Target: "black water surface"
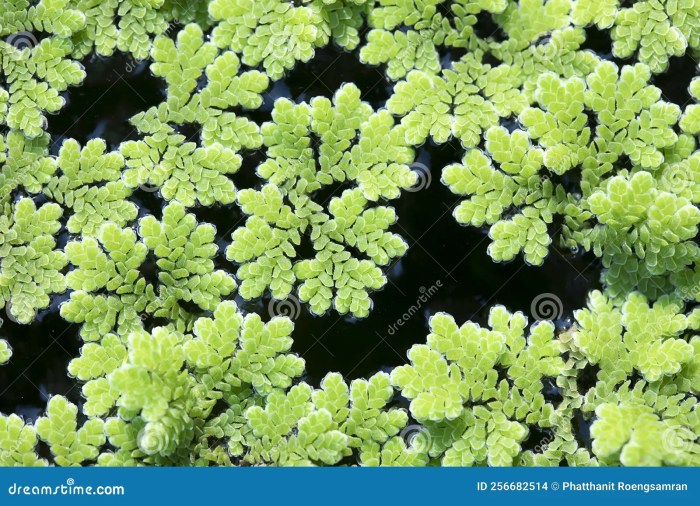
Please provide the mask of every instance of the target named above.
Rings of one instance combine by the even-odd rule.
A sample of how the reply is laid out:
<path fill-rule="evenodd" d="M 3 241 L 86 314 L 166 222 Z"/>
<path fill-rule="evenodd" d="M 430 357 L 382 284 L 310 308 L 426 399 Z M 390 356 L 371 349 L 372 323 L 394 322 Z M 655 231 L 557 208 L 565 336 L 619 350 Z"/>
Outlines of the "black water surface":
<path fill-rule="evenodd" d="M 698 72 L 698 62 L 688 53 L 682 56 L 670 58 L 667 71 L 652 78 L 651 82 L 661 90 L 663 99 L 683 107 L 693 100 L 689 91 L 690 83 Z"/>
<path fill-rule="evenodd" d="M 134 115 L 160 103 L 165 97 L 164 81 L 152 75 L 145 60 L 141 62 L 119 52 L 108 58 L 95 55 L 85 58 L 82 63 L 87 75 L 81 86 L 69 88 L 63 95 L 66 100 L 66 104 L 59 114 L 48 116 L 48 130 L 52 139 L 52 153 L 57 154 L 63 139 L 74 138 L 82 144 L 93 138 L 102 138 L 107 142 L 109 149 L 117 149 L 121 142 L 138 138 L 136 130 L 128 121 Z"/>
<path fill-rule="evenodd" d="M 81 341 L 78 335 L 79 327 L 64 320 L 58 313 L 58 307 L 66 295 L 53 297 L 51 306 L 40 313 L 35 321 L 29 325 L 22 325 L 14 322 L 3 313 L 4 322 L 0 331 L 0 335 L 8 341 L 13 351 L 13 355 L 8 363 L 0 367 L 0 413 L 15 413 L 33 421 L 43 413 L 47 401 L 50 395 L 63 395 L 76 404 L 81 403 L 80 386 L 76 380 L 68 375 L 67 366 L 69 361 L 77 356 Z"/>
<path fill-rule="evenodd" d="M 297 102 L 307 101 L 316 96 L 323 96 L 331 98 L 338 89 L 345 83 L 354 83 L 361 91 L 362 100 L 367 101 L 376 109 L 383 107 L 391 92 L 393 85 L 384 75 L 384 68 L 366 65 L 360 62 L 357 52 L 347 52 L 332 45 L 317 49 L 313 58 L 305 64 L 296 65 L 285 80 L 286 90 L 284 95 L 293 98 Z"/>

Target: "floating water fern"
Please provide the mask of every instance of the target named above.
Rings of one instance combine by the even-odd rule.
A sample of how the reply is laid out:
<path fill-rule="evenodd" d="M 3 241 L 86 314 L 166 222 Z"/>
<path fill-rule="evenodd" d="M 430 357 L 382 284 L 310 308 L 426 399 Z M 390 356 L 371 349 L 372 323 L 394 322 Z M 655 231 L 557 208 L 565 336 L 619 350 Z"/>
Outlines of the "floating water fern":
<path fill-rule="evenodd" d="M 25 198 L 13 206 L 5 205 L 14 209 L 6 215 L 0 216 L 0 304 L 7 307 L 8 313 L 21 323 L 29 323 L 35 318 L 37 310 L 47 307 L 50 301 L 49 296 L 54 293 L 59 293 L 65 290 L 66 285 L 62 270 L 66 263 L 66 257 L 62 251 L 56 249 L 56 242 L 53 236 L 60 228 L 61 208 L 55 204 L 46 204 L 37 209 L 32 200 Z"/>
<path fill-rule="evenodd" d="M 441 0 L 430 2 L 417 2 L 406 0 L 393 1 L 379 0 L 377 5 L 368 15 L 368 23 L 372 28 L 367 36 L 367 43 L 361 48 L 360 57 L 364 62 L 375 65 L 387 63 L 387 75 L 394 80 L 401 79 L 411 71 L 416 70 L 431 74 L 438 74 L 441 67 L 438 47 L 442 46 L 453 48 L 474 48 L 478 46 L 478 40 L 474 35 L 473 26 L 476 22 L 476 15 L 482 12 L 491 13 L 502 12 L 506 6 L 506 0 L 489 0 L 481 1 L 463 0 L 452 2 Z"/>
<path fill-rule="evenodd" d="M 453 65 L 453 69 L 445 70 L 442 77 L 419 71 L 410 72 L 405 81 L 399 82 L 387 104 L 389 111 L 398 116 L 403 116 L 401 124 L 406 130 L 406 141 L 413 145 L 421 145 L 429 136 L 438 143 L 443 143 L 453 136 L 459 139 L 466 148 L 478 145 L 483 130 L 498 124 L 499 119 L 518 113 L 527 105 L 527 101 L 518 88 L 517 70 L 507 65 L 500 65 L 494 68 L 481 62 L 481 53 L 477 52 L 464 57 Z"/>
<path fill-rule="evenodd" d="M 91 140 L 81 151 L 79 144 L 72 139 L 63 143 L 57 161 L 57 165 L 61 172 L 60 176 L 56 175 L 45 185 L 44 192 L 58 203 L 64 205 L 73 211 L 67 223 L 67 230 L 72 234 L 82 233 L 89 236 L 94 236 L 104 222 L 110 221 L 122 227 L 135 219 L 137 214 L 136 206 L 128 198 L 132 193 L 121 178 L 124 161 L 119 153 L 105 153 L 107 145 L 100 139 Z"/>
<path fill-rule="evenodd" d="M 155 40 L 151 53 L 153 61 L 151 68 L 154 74 L 165 79 L 168 84 L 168 92 L 166 101 L 134 117 L 131 122 L 148 137 L 138 145 L 127 143 L 125 147 L 129 152 L 124 156 L 138 158 L 148 154 L 155 161 L 165 157 L 158 172 L 165 171 L 170 163 L 178 163 L 171 158 L 178 152 L 168 147 L 182 143 L 185 139 L 168 137 L 174 127 L 190 124 L 200 125 L 202 143 L 207 147 L 218 143 L 229 149 L 258 148 L 261 142 L 258 125 L 244 117 L 228 110 L 235 107 L 258 108 L 262 103 L 262 92 L 268 87 L 269 79 L 267 75 L 254 70 L 244 72 L 239 75 L 240 62 L 238 57 L 232 50 L 219 54 L 215 43 L 204 42 L 202 29 L 198 25 L 190 24 L 177 34 L 177 42 L 164 35 Z M 197 81 L 205 78 L 207 84 L 200 89 Z"/>
<path fill-rule="evenodd" d="M 48 135 L 42 135 L 33 139 L 28 139 L 20 132 L 11 130 L 5 135 L 0 135 L 0 181 L 0 203 L 7 203 L 14 192 L 23 191 L 32 194 L 40 193 L 44 185 L 48 184 L 56 170 L 56 164 L 48 155 L 48 150 L 50 139 Z"/>
<path fill-rule="evenodd" d="M 297 280 L 303 281 L 299 290 L 300 299 L 309 303 L 313 312 L 323 314 L 333 305 L 338 312 L 364 317 L 370 310 L 369 291 L 381 288 L 387 281 L 379 267 L 404 254 L 407 246 L 401 237 L 387 230 L 397 220 L 393 209 L 385 206 L 369 206 L 373 200 L 397 198 L 401 191 L 415 183 L 417 176 L 406 164 L 413 160 L 413 152 L 404 142 L 403 128 L 394 126 L 392 117 L 386 112 L 373 113 L 371 107 L 360 100 L 360 92 L 355 86 L 346 85 L 337 92 L 332 101 L 317 97 L 309 104 L 295 105 L 285 99 L 277 100 L 272 115 L 274 122 L 264 124 L 262 129 L 268 157 L 256 170 L 269 183 L 259 190 L 244 190 L 239 193 L 238 202 L 249 217 L 244 226 L 234 231 L 232 243 L 227 250 L 227 257 L 242 264 L 237 274 L 242 281 L 240 292 L 244 298 L 258 297 L 268 288 L 276 299 L 284 299 L 290 294 Z M 328 201 L 316 201 L 320 189 L 339 183 L 354 185 Z M 314 258 L 295 262 L 299 257 L 298 249 L 303 235 L 309 233 L 316 254 Z M 364 254 L 367 258 L 357 257 L 355 251 Z"/>
<path fill-rule="evenodd" d="M 67 284 L 72 289 L 71 298 L 61 309 L 62 316 L 69 321 L 82 323 L 81 334 L 85 340 L 97 340 L 106 333 L 115 331 L 122 336 L 140 327 L 141 314 L 168 317 L 188 328 L 193 324 L 193 315 L 181 305 L 191 303 L 203 310 L 214 310 L 221 299 L 232 292 L 236 285 L 232 277 L 221 270 L 215 270 L 212 258 L 218 249 L 213 243 L 215 231 L 211 225 L 197 225 L 194 215 L 187 214 L 183 206 L 175 203 L 165 208 L 162 222 L 149 215 L 139 221 L 139 239 L 132 229 L 120 229 L 114 222 L 103 225 L 97 238 L 88 237 L 68 244 L 66 250 L 68 259 L 76 268 L 67 275 Z M 145 268 L 149 252 L 154 256 L 157 275 L 157 286 L 142 276 L 140 270 Z"/>
<path fill-rule="evenodd" d="M 79 84 L 85 78 L 85 73 L 80 64 L 69 57 L 73 46 L 66 39 L 54 37 L 45 39 L 35 45 L 24 46 L 15 46 L 5 41 L 0 41 L 0 64 L 4 79 L 9 84 L 5 122 L 9 127 L 20 131 L 29 138 L 34 138 L 42 134 L 46 126 L 45 113 L 56 113 L 64 106 L 64 99 L 59 95 L 70 86 Z"/>
<path fill-rule="evenodd" d="M 647 64 L 656 73 L 664 71 L 671 57 L 683 55 L 687 48 L 697 50 L 700 44 L 697 31 L 700 26 L 700 3 L 694 1 L 678 3 L 659 0 L 638 1 L 630 5 L 621 5 L 618 0 L 575 0 L 571 20 L 578 25 L 595 24 L 599 29 L 612 28 L 613 52 L 617 57 L 624 58 L 636 55 L 640 62 Z"/>
<path fill-rule="evenodd" d="M 544 427 L 550 426 L 553 406 L 546 402 L 540 391 L 543 377 L 554 377 L 561 373 L 564 367 L 554 335 L 554 327 L 548 322 L 541 322 L 533 326 L 527 339 L 523 334 L 527 321 L 521 313 L 510 314 L 501 305 L 491 309 L 489 321 L 492 330 L 481 328 L 470 321 L 459 328 L 453 318 L 445 314 L 438 314 L 430 319 L 431 331 L 426 345 L 415 345 L 408 353 L 411 364 L 398 367 L 392 372 L 392 382 L 411 402 L 411 413 L 416 419 L 425 423 L 429 434 L 436 432 L 428 452 L 432 458 L 441 457 L 443 465 L 510 465 L 520 451 L 520 444 L 528 434 L 527 424 L 540 424 Z M 507 378 L 499 380 L 499 368 L 505 369 Z"/>
<path fill-rule="evenodd" d="M 49 390 L 44 413 L 34 421 L 0 413 L 0 466 L 272 465 L 451 466 L 700 465 L 700 287 L 700 151 L 700 79 L 689 81 L 689 101 L 680 107 L 666 98 L 659 76 L 674 58 L 700 49 L 698 2 L 590 0 L 261 0 L 4 0 L 0 17 L 0 306 L 11 323 L 0 330 L 0 371 L 9 371 L 23 360 L 21 324 L 42 328 L 58 312 L 64 321 L 78 325 L 82 346 L 67 371 L 80 384 L 84 403 Z M 542 266 L 555 249 L 564 258 L 588 251 L 602 266 L 601 284 L 563 330 L 566 314 L 528 324 L 525 315 L 495 304 L 488 312 L 488 324 L 459 323 L 431 303 L 428 337 L 415 336 L 405 362 L 356 380 L 330 371 L 316 384 L 294 339 L 309 328 L 277 313 L 268 298 L 306 305 L 315 318 L 335 311 L 334 326 L 372 314 L 372 293 L 387 285 L 389 272 L 408 253 L 411 227 L 397 226 L 398 214 L 421 200 L 404 200 L 407 193 L 427 188 L 438 172 L 457 204 L 452 213 L 459 223 L 489 232 L 488 255 L 498 263 L 522 257 L 531 266 Z M 144 59 L 165 93 L 127 121 L 136 129 L 124 140 L 57 131 L 48 115 L 59 113 L 87 75 L 82 65 L 123 52 L 131 67 Z M 330 77 L 329 44 L 343 48 L 343 65 L 368 67 L 368 75 Z M 591 25 L 610 33 L 613 57 L 626 59 L 621 66 L 590 50 Z M 311 74 L 316 81 L 295 86 Z"/>
<path fill-rule="evenodd" d="M 636 369 L 650 383 L 679 373 L 683 367 L 696 363 L 694 346 L 682 337 L 686 331 L 697 330 L 699 314 L 695 312 L 688 316 L 682 313 L 683 304 L 676 299 L 663 297 L 652 305 L 639 293 L 632 293 L 621 306 L 615 305 L 599 292 L 592 292 L 589 308 L 578 311 L 576 317 L 582 327 L 573 335 L 574 341 L 591 363 L 598 364 L 604 372 L 629 375 Z"/>
<path fill-rule="evenodd" d="M 356 47 L 359 41 L 358 30 L 362 23 L 362 16 L 369 4 L 366 0 L 304 0 L 298 4 L 289 4 L 279 0 L 266 0 L 262 2 L 254 2 L 250 0 L 215 0 L 210 4 L 209 12 L 218 23 L 213 32 L 213 41 L 218 47 L 230 49 L 241 55 L 244 63 L 252 68 L 262 64 L 270 78 L 274 80 L 280 79 L 297 62 L 307 62 L 314 54 L 314 49 L 326 45 L 331 38 L 342 47 L 349 49 Z"/>

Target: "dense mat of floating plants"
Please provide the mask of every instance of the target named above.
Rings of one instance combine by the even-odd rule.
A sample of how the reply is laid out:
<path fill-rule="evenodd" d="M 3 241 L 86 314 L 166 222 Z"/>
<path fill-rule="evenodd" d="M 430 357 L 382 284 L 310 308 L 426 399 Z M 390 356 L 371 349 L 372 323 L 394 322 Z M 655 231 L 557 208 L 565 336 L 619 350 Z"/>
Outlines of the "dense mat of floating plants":
<path fill-rule="evenodd" d="M 700 191 L 700 83 L 692 56 L 700 52 L 700 2 L 589 0 L 374 0 L 108 0 L 0 0 L 0 308 L 5 308 L 0 349 L 0 465 L 582 465 L 700 465 L 700 247 L 697 243 Z"/>

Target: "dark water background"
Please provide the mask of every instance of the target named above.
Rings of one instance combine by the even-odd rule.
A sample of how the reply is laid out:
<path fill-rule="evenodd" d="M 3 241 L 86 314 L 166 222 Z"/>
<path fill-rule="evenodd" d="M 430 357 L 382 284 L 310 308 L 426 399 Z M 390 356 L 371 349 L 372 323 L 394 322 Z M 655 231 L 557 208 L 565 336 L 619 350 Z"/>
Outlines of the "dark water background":
<path fill-rule="evenodd" d="M 439 181 L 442 167 L 460 160 L 463 150 L 457 142 L 440 145 L 427 144 L 417 150 L 417 161 L 428 169 L 430 183 L 419 192 L 406 191 L 390 204 L 397 210 L 398 222 L 393 229 L 409 243 L 408 253 L 388 270 L 388 284 L 372 296 L 374 307 L 368 318 L 361 320 L 331 312 L 321 318 L 311 315 L 304 305 L 292 308 L 295 324 L 293 351 L 306 359 L 306 380 L 316 386 L 328 371 L 339 371 L 348 379 L 367 376 L 379 370 L 388 370 L 406 362 L 406 351 L 414 344 L 426 341 L 429 316 L 439 311 L 450 312 L 460 324 L 469 319 L 485 325 L 491 305 L 504 304 L 510 311 L 522 311 L 529 316 L 532 300 L 542 293 L 552 293 L 562 301 L 563 311 L 558 324 L 565 327 L 574 310 L 584 306 L 587 292 L 599 286 L 600 263 L 590 254 L 564 252 L 552 246 L 543 267 L 527 266 L 520 257 L 509 263 L 495 264 L 486 253 L 489 242 L 486 231 L 458 225 L 451 212 L 460 199 Z M 63 139 L 72 137 L 82 143 L 100 136 L 115 150 L 121 141 L 139 138 L 128 118 L 164 100 L 166 83 L 150 74 L 145 63 L 135 62 L 123 54 L 108 58 L 92 57 L 83 61 L 88 75 L 82 86 L 68 90 L 66 108 L 49 119 L 53 155 L 57 154 Z M 52 298 L 52 304 L 30 325 L 19 325 L 6 318 L 0 334 L 9 341 L 14 351 L 10 364 L 0 367 L 0 413 L 17 413 L 33 420 L 42 414 L 48 395 L 62 394 L 78 405 L 82 402 L 79 383 L 67 375 L 67 363 L 80 352 L 79 326 L 66 323 L 58 313 L 59 304 L 68 298 L 68 293 Z M 287 77 L 271 86 L 262 109 L 243 113 L 259 123 L 269 120 L 274 98 L 287 97 L 298 102 L 320 95 L 329 97 L 344 82 L 354 82 L 363 92 L 363 99 L 379 109 L 391 94 L 392 86 L 379 69 L 360 64 L 357 55 L 330 46 L 319 50 L 309 63 L 299 63 Z M 219 266 L 230 271 L 236 268 L 223 257 L 232 230 L 246 219 L 234 205 L 192 209 L 199 219 L 214 224 L 218 230 Z M 692 57 L 673 58 L 668 73 L 654 78 L 667 100 L 683 105 L 690 99 L 687 89 L 696 69 Z M 239 189 L 260 185 L 254 169 L 264 158 L 263 151 L 244 153 L 244 167 L 232 178 Z M 141 216 L 150 213 L 160 217 L 163 203 L 157 195 L 138 190 L 134 195 Z M 586 47 L 612 59 L 608 34 L 589 28 Z M 238 298 L 239 306 L 269 318 L 271 300 L 267 297 L 249 303 Z M 401 327 L 397 323 L 413 305 L 415 312 Z M 187 125 L 181 129 L 186 135 L 196 137 L 197 129 Z M 581 419 L 579 432 L 586 439 L 587 423 Z M 479 30 L 489 31 L 488 21 L 480 20 Z M 66 232 L 58 238 L 62 248 L 69 238 Z M 443 59 L 457 59 L 460 54 L 444 53 Z M 556 389 L 549 385 L 547 395 L 556 396 Z M 420 299 L 426 291 L 432 295 L 425 302 Z"/>

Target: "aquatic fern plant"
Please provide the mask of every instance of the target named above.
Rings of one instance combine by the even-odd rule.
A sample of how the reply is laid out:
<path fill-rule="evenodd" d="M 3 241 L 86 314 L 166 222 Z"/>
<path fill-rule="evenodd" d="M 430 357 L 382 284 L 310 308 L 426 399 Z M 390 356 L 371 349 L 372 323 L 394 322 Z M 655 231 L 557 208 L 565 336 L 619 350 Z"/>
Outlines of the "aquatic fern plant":
<path fill-rule="evenodd" d="M 174 203 L 165 208 L 161 222 L 149 215 L 139 221 L 138 236 L 132 229 L 123 229 L 111 222 L 102 226 L 97 238 L 86 237 L 79 241 L 71 241 L 66 247 L 66 256 L 75 269 L 67 274 L 66 281 L 72 291 L 70 300 L 60 309 L 65 320 L 82 324 L 81 334 L 85 340 L 98 340 L 102 334 L 115 331 L 121 336 L 139 327 L 142 315 L 169 317 L 180 322 L 178 326 L 191 327 L 194 315 L 186 309 L 189 302 L 202 310 L 214 310 L 221 299 L 234 291 L 236 284 L 232 276 L 221 270 L 215 270 L 212 258 L 218 249 L 214 242 L 215 228 L 208 224 L 197 224 L 194 215 L 187 213 L 182 205 Z M 142 271 L 154 270 L 156 275 L 153 281 L 143 277 Z"/>
<path fill-rule="evenodd" d="M 256 170 L 266 183 L 260 190 L 248 189 L 239 192 L 238 201 L 244 213 L 249 216 L 244 226 L 234 230 L 227 258 L 241 264 L 236 275 L 242 280 L 240 292 L 244 298 L 260 297 L 268 288 L 274 298 L 285 299 L 300 280 L 299 296 L 317 314 L 324 314 L 332 305 L 340 314 L 349 312 L 361 318 L 368 315 L 371 305 L 369 292 L 383 287 L 386 279 L 379 266 L 384 266 L 405 253 L 407 245 L 400 236 L 387 230 L 397 219 L 393 208 L 372 204 L 380 199 L 396 199 L 402 190 L 413 186 L 418 176 L 406 165 L 413 161 L 413 150 L 405 143 L 403 127 L 395 125 L 392 117 L 385 110 L 375 113 L 369 105 L 361 101 L 359 88 L 347 84 L 337 92 L 332 101 L 321 97 L 296 105 L 285 99 L 276 100 L 272 116 L 273 122 L 263 124 L 262 131 L 268 157 Z M 310 237 L 316 255 L 310 259 L 301 259 L 298 251 L 304 235 Z M 347 189 L 319 200 L 322 190 L 342 183 Z"/>
<path fill-rule="evenodd" d="M 700 3 L 695 1 L 678 3 L 659 0 L 636 1 L 629 5 L 623 5 L 617 0 L 575 0 L 572 12 L 572 22 L 578 25 L 594 24 L 600 29 L 612 28 L 610 32 L 613 43 L 613 52 L 617 57 L 627 58 L 635 54 L 639 61 L 648 65 L 656 73 L 664 71 L 671 57 L 683 55 L 687 49 L 697 50 L 700 43 L 697 32 L 700 22 Z"/>
<path fill-rule="evenodd" d="M 3 0 L 0 9 L 0 310 L 0 375 L 21 363 L 25 324 L 40 335 L 57 314 L 78 333 L 83 344 L 66 371 L 81 389 L 82 400 L 50 390 L 35 420 L 13 413 L 0 413 L 0 466 L 292 466 L 501 466 L 700 465 L 700 252 L 697 235 L 700 218 L 700 78 L 688 80 L 688 98 L 668 93 L 660 74 L 700 48 L 698 1 L 536 0 L 104 0 Z M 414 337 L 406 358 L 364 378 L 308 374 L 297 338 L 309 328 L 293 322 L 304 304 L 312 318 L 330 315 L 329 327 L 372 316 L 374 292 L 382 289 L 432 225 L 416 239 L 399 219 L 407 207 L 424 203 L 406 194 L 421 191 L 454 193 L 444 216 L 489 235 L 488 256 L 497 263 L 520 257 L 534 269 L 552 258 L 586 254 L 602 267 L 601 279 L 583 307 L 529 324 L 524 314 L 497 304 L 464 323 L 441 310 L 438 298 L 413 318 L 426 317 L 430 334 Z M 164 93 L 127 120 L 133 129 L 125 139 L 59 131 L 51 117 L 75 99 L 92 63 L 122 52 L 129 69 L 148 67 Z M 610 33 L 612 55 L 593 51 L 597 30 Z M 288 316 L 275 316 L 277 300 L 294 308 Z M 316 79 L 302 90 L 295 81 L 300 75 Z M 446 188 L 430 188 L 439 173 Z"/>
<path fill-rule="evenodd" d="M 424 422 L 430 444 L 427 450 L 431 457 L 441 459 L 443 465 L 510 465 L 520 452 L 520 444 L 528 434 L 528 424 L 550 426 L 554 407 L 546 402 L 541 392 L 543 377 L 555 377 L 562 372 L 564 365 L 551 323 L 539 322 L 531 328 L 529 336 L 523 335 L 527 320 L 521 313 L 511 314 L 501 305 L 491 308 L 489 320 L 490 329 L 480 327 L 469 321 L 459 328 L 451 316 L 440 313 L 430 319 L 431 330 L 426 345 L 416 345 L 409 350 L 410 365 L 399 366 L 391 373 L 392 382 L 410 402 L 410 412 L 419 422 Z M 499 370 L 504 371 L 506 377 L 499 380 Z"/>
<path fill-rule="evenodd" d="M 38 208 L 31 199 L 25 198 L 13 205 L 5 204 L 8 213 L 0 217 L 0 305 L 7 308 L 7 313 L 22 323 L 29 323 L 34 319 L 37 310 L 48 306 L 51 294 L 64 292 L 66 285 L 65 279 L 61 271 L 66 264 L 66 256 L 63 251 L 57 250 L 54 235 L 60 228 L 61 207 L 51 202 Z"/>
<path fill-rule="evenodd" d="M 413 70 L 421 71 L 429 74 L 437 74 L 441 70 L 439 47 L 472 49 L 478 44 L 473 29 L 477 13 L 501 13 L 506 7 L 506 0 L 490 0 L 480 1 L 464 0 L 452 2 L 441 0 L 429 2 L 397 1 L 379 0 L 368 16 L 368 24 L 372 28 L 367 35 L 367 42 L 361 49 L 360 56 L 363 62 L 374 65 L 387 64 L 387 75 L 394 80 L 401 79 Z"/>

